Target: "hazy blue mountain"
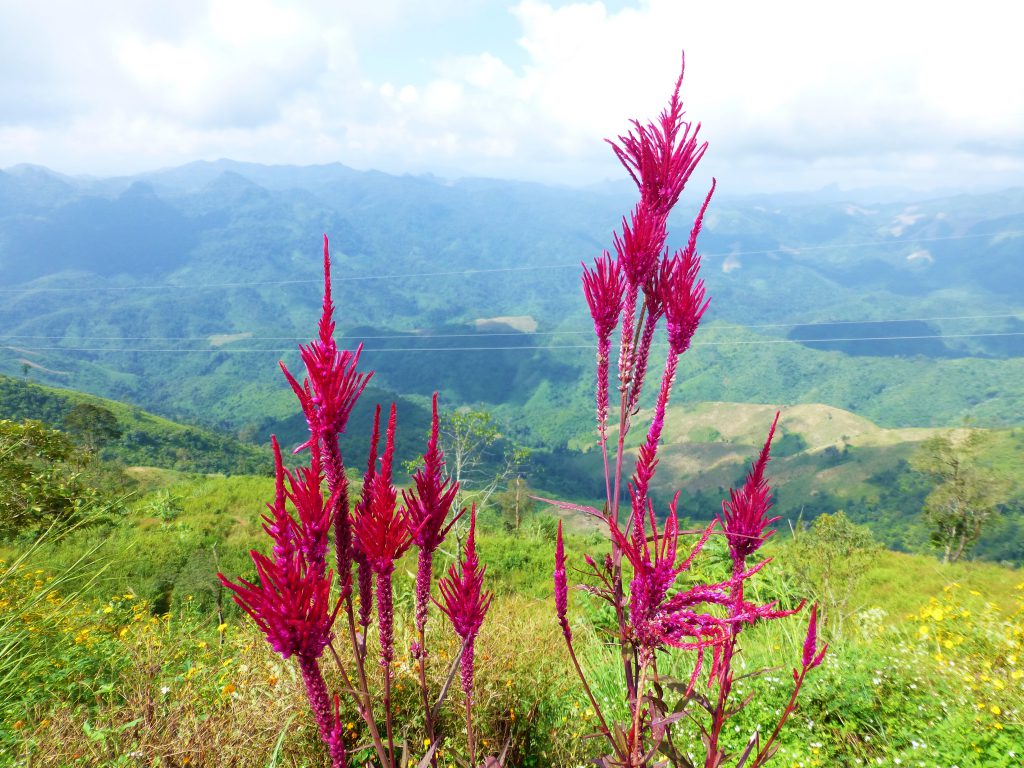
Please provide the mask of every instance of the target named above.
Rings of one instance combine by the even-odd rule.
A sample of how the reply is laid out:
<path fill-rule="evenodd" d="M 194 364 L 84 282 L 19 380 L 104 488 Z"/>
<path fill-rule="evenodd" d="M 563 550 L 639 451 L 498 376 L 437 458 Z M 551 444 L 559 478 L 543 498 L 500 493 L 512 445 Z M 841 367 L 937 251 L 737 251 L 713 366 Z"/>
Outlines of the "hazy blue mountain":
<path fill-rule="evenodd" d="M 295 343 L 313 334 L 320 293 L 320 235 L 331 235 L 339 332 L 352 345 L 362 339 L 381 394 L 409 395 L 419 409 L 437 388 L 451 405 L 476 402 L 498 411 L 527 439 L 556 445 L 588 431 L 592 350 L 577 266 L 611 245 L 611 233 L 634 202 L 629 188 L 615 183 L 579 190 L 486 179 L 453 180 L 356 171 L 339 164 L 305 167 L 268 166 L 219 160 L 115 179 L 74 178 L 23 165 L 0 173 L 0 370 L 88 391 L 136 403 L 157 412 L 260 436 L 294 419 L 294 406 L 275 366 L 278 358 L 296 366 Z M 680 373 L 680 399 L 825 403 L 856 411 L 886 425 L 945 425 L 969 416 L 999 424 L 1020 422 L 1024 340 L 1022 332 L 1020 297 L 1024 283 L 1024 190 L 901 201 L 881 192 L 876 202 L 833 189 L 813 194 L 714 200 L 700 238 L 711 305 L 705 326 Z M 700 195 L 694 190 L 671 222 L 673 248 L 683 244 Z"/>

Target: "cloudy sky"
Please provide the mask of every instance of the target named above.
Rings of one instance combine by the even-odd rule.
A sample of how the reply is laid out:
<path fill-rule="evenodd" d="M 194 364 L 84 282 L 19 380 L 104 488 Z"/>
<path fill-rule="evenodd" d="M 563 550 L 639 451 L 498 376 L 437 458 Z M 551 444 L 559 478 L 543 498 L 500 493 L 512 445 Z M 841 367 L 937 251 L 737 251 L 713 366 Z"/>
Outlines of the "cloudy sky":
<path fill-rule="evenodd" d="M 357 168 L 456 176 L 483 175 L 582 185 L 620 176 L 602 139 L 624 131 L 627 117 L 651 117 L 662 107 L 677 74 L 681 49 L 686 51 L 685 101 L 711 145 L 704 168 L 736 192 L 886 185 L 971 189 L 1024 185 L 1024 5 L 998 0 L 963 3 L 903 0 L 736 2 L 653 0 L 566 2 L 555 0 L 177 0 L 173 3 L 135 0 L 0 0 L 0 168 L 29 161 L 69 173 L 123 174 L 218 157 L 266 163 L 343 163 Z"/>

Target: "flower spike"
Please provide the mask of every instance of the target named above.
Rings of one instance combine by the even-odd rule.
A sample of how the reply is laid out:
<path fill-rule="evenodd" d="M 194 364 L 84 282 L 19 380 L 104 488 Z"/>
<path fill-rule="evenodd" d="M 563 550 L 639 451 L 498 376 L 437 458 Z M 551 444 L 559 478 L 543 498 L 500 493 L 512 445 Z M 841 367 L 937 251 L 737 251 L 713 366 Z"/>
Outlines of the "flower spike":
<path fill-rule="evenodd" d="M 439 588 L 443 602 L 433 601 L 449 619 L 458 635 L 465 643 L 461 663 L 462 687 L 467 697 L 472 698 L 474 662 L 474 643 L 490 605 L 493 594 L 482 588 L 486 567 L 480 564 L 476 553 L 475 536 L 476 510 L 475 506 L 471 510 L 470 527 L 463 556 L 457 567 L 453 564 L 449 567 L 447 576 L 440 579 Z"/>
<path fill-rule="evenodd" d="M 566 565 L 562 529 L 562 521 L 559 519 L 556 542 L 555 567 L 553 575 L 554 583 L 554 595 L 556 611 L 561 629 L 567 641 L 571 643 L 572 633 L 567 618 L 567 609 L 568 591 Z"/>
<path fill-rule="evenodd" d="M 308 345 L 299 345 L 300 354 L 306 369 L 306 376 L 301 385 L 282 362 L 280 366 L 299 401 L 312 435 L 324 438 L 343 434 L 353 407 L 365 389 L 374 372 L 359 373 L 356 369 L 362 348 L 361 343 L 353 353 L 347 350 L 339 351 L 333 337 L 335 326 L 331 291 L 329 245 L 325 234 L 324 239 L 324 265 L 325 279 L 322 312 L 319 324 L 319 337 Z M 300 446 L 297 451 L 308 446 L 315 437 L 311 437 L 309 441 Z"/>
<path fill-rule="evenodd" d="M 641 194 L 641 202 L 657 215 L 666 216 L 677 201 L 691 174 L 707 149 L 707 142 L 698 144 L 699 124 L 693 126 L 683 120 L 684 111 L 680 93 L 685 67 L 684 59 L 669 105 L 660 115 L 658 121 L 642 125 L 636 120 L 632 121 L 634 130 L 625 136 L 619 136 L 618 143 L 608 140 L 616 156 L 635 182 Z"/>
<path fill-rule="evenodd" d="M 819 650 L 817 646 L 817 602 L 812 607 L 811 613 L 808 625 L 807 633 L 802 652 L 802 666 L 806 669 L 812 669 L 820 665 L 828 648 L 828 643 L 824 644 Z"/>
<path fill-rule="evenodd" d="M 583 264 L 583 288 L 594 324 L 595 331 L 600 338 L 608 337 L 617 325 L 621 312 L 625 285 L 620 267 L 620 262 L 612 259 L 608 251 L 604 251 L 601 257 L 597 258 L 592 271 Z"/>
<path fill-rule="evenodd" d="M 767 514 L 773 503 L 770 488 L 763 474 L 770 457 L 770 446 L 780 416 L 777 412 L 765 443 L 742 488 L 738 490 L 730 489 L 730 500 L 723 502 L 723 512 L 719 518 L 727 538 L 734 567 L 742 570 L 746 558 L 756 552 L 775 531 L 766 529 L 780 518 L 768 518 Z"/>
<path fill-rule="evenodd" d="M 258 585 L 241 578 L 235 584 L 219 573 L 218 577 L 222 584 L 233 592 L 233 597 L 240 607 L 248 613 L 263 632 L 272 648 L 286 659 L 294 655 L 311 659 L 319 658 L 331 637 L 331 630 L 341 604 L 340 600 L 332 604 L 330 593 L 332 573 L 325 575 L 307 565 L 299 554 L 280 564 L 253 550 L 251 554 L 258 576 Z"/>
<path fill-rule="evenodd" d="M 368 504 L 360 509 L 360 513 L 354 522 L 354 529 L 360 550 L 373 571 L 378 574 L 393 571 L 395 561 L 400 558 L 412 543 L 406 511 L 397 505 L 397 491 L 392 482 L 392 471 L 396 417 L 396 406 L 392 404 L 385 440 L 385 451 L 380 460 L 380 467 L 371 478 Z"/>
<path fill-rule="evenodd" d="M 419 547 L 415 595 L 415 618 L 417 629 L 422 636 L 426 623 L 432 574 L 433 554 L 443 541 L 452 527 L 465 510 L 460 511 L 448 520 L 449 515 L 460 486 L 449 478 L 444 477 L 445 457 L 439 445 L 439 424 L 437 400 L 438 396 L 435 391 L 432 402 L 431 432 L 426 451 L 423 455 L 423 466 L 413 475 L 414 491 L 402 492 L 413 542 Z M 422 643 L 417 643 L 417 653 L 425 652 Z"/>

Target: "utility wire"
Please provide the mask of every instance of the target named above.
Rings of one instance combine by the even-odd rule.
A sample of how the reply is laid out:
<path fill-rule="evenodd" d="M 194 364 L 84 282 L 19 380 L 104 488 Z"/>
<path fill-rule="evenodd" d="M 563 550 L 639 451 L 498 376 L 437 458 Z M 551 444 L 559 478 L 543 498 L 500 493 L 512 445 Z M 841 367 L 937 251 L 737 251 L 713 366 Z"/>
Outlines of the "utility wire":
<path fill-rule="evenodd" d="M 1024 336 L 1023 332 L 1014 332 L 891 336 L 878 336 L 812 339 L 772 339 L 694 342 L 690 346 L 752 346 L 770 344 L 817 344 L 841 342 L 909 340 Z M 272 353 L 280 355 L 294 353 L 295 349 L 205 349 L 197 350 L 166 348 L 161 349 L 143 348 L 63 347 L 33 347 L 15 348 L 9 346 L 4 347 L 25 354 L 48 351 L 75 352 L 154 353 L 203 354 Z M 593 349 L 593 344 L 579 345 L 544 345 L 457 347 L 364 348 L 363 353 L 451 352 L 484 351 Z M 654 346 L 664 346 L 663 341 Z"/>
<path fill-rule="evenodd" d="M 1024 315 L 1024 308 L 1007 314 L 998 314 L 924 317 L 915 318 L 818 321 L 808 322 L 795 321 L 783 323 L 753 324 L 736 324 L 725 322 L 719 325 L 705 327 L 703 331 L 785 327 L 812 327 L 854 324 L 871 324 L 1017 318 Z M 463 333 L 434 333 L 427 329 L 418 332 L 410 332 L 402 334 L 353 336 L 353 340 L 408 339 L 475 338 L 500 337 L 550 336 L 593 334 L 592 330 L 530 331 Z M 211 337 L 244 335 L 240 333 L 218 333 L 204 336 L 181 337 L 139 336 L 135 337 L 121 336 L 75 336 L 74 340 L 85 341 L 197 341 L 209 342 Z M 298 336 L 254 336 L 246 335 L 236 341 L 292 341 L 303 344 L 308 339 Z M 9 340 L 35 339 L 42 340 L 59 340 L 67 338 L 67 334 L 61 335 L 40 335 L 0 334 L 0 339 Z M 339 331 L 339 336 L 344 338 L 349 335 Z M 223 343 L 232 343 L 233 339 L 227 339 Z"/>
<path fill-rule="evenodd" d="M 242 288 L 322 283 L 322 278 L 195 284 L 183 284 L 169 283 L 156 285 L 69 287 L 41 287 L 0 289 L 0 294 L 16 294 L 46 292 L 71 292 L 75 293 L 107 291 L 194 290 Z M 989 233 L 894 240 L 884 240 L 797 247 L 782 246 L 778 248 L 702 255 L 703 258 L 726 258 L 740 256 L 778 254 L 790 255 L 813 251 L 874 246 L 889 246 L 933 242 L 1024 235 L 1024 230 Z M 557 264 L 424 272 L 342 276 L 332 277 L 332 283 L 360 281 L 452 276 L 575 268 L 580 268 L 580 262 Z"/>

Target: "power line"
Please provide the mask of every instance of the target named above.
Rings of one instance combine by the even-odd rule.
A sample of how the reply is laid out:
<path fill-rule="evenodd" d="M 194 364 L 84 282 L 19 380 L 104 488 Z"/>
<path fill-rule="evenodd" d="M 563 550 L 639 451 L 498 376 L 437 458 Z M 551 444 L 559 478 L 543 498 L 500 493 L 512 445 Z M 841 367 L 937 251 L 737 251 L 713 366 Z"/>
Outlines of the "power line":
<path fill-rule="evenodd" d="M 15 294 L 47 292 L 147 291 L 154 290 L 200 290 L 314 284 L 321 284 L 321 278 L 197 284 L 184 284 L 168 283 L 156 285 L 71 287 L 40 287 L 0 289 L 0 294 Z M 703 258 L 726 258 L 740 256 L 778 254 L 790 255 L 813 251 L 874 246 L 890 246 L 934 242 L 1024 235 L 1024 230 L 988 233 L 895 240 L 866 241 L 857 243 L 840 243 L 798 247 L 782 246 L 778 248 L 713 254 L 703 254 Z M 356 275 L 332 277 L 332 283 L 361 281 L 452 276 L 560 269 L 581 267 L 579 262 L 544 265 L 503 267 L 410 273 L 398 273 L 371 275 Z"/>
<path fill-rule="evenodd" d="M 1023 332 L 1014 332 L 889 336 L 878 336 L 808 339 L 773 339 L 693 342 L 691 346 L 751 346 L 771 344 L 817 344 L 842 342 L 912 340 L 1024 336 Z M 17 352 L 34 353 L 49 351 L 76 352 L 152 353 L 207 354 L 272 353 L 278 355 L 293 353 L 295 349 L 231 349 L 117 348 L 89 347 L 53 347 L 18 348 Z M 364 354 L 385 353 L 538 350 L 593 349 L 593 344 L 579 345 L 544 345 L 457 347 L 363 348 Z M 663 341 L 655 346 L 664 346 Z"/>
<path fill-rule="evenodd" d="M 724 322 L 720 325 L 704 327 L 704 331 L 785 327 L 813 327 L 854 324 L 872 324 L 1017 318 L 1024 314 L 1024 308 L 1007 314 L 998 314 L 922 317 L 916 318 L 813 321 L 809 322 L 795 321 L 780 323 L 754 324 L 735 324 Z M 465 333 L 434 333 L 427 329 L 417 333 L 353 336 L 352 340 L 411 339 L 427 340 L 445 338 L 473 338 L 576 335 L 592 335 L 593 330 L 524 331 Z M 74 336 L 75 340 L 86 341 L 210 341 L 211 337 L 241 335 L 228 333 L 222 333 L 203 336 L 179 337 L 155 336 Z M 308 339 L 298 336 L 246 336 L 236 341 L 290 341 L 304 344 Z M 45 340 L 58 340 L 67 338 L 67 334 L 61 335 L 40 335 L 0 334 L 0 339 L 9 340 L 34 339 Z M 340 337 L 345 338 L 347 334 L 339 333 Z M 222 343 L 231 343 L 230 339 Z"/>

